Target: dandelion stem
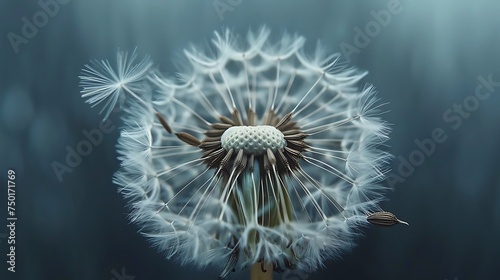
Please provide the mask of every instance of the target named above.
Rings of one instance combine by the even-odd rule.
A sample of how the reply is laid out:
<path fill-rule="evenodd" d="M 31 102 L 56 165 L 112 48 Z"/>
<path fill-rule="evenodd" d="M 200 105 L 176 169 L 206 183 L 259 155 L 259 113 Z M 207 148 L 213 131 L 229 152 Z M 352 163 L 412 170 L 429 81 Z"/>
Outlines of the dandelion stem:
<path fill-rule="evenodd" d="M 273 270 L 271 265 L 266 263 L 262 263 L 258 262 L 253 265 L 252 266 L 251 271 L 251 275 L 250 279 L 253 280 L 272 280 L 273 278 Z"/>

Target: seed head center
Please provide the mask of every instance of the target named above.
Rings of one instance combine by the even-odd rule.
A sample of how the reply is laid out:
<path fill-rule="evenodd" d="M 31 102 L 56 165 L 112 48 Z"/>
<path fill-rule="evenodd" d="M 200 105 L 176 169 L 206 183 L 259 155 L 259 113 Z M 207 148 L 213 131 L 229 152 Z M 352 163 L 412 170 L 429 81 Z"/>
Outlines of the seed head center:
<path fill-rule="evenodd" d="M 259 125 L 255 126 L 233 126 L 227 129 L 221 136 L 221 147 L 227 151 L 231 149 L 238 151 L 241 149 L 247 154 L 261 155 L 266 152 L 267 149 L 271 149 L 273 152 L 284 148 L 286 144 L 285 138 L 282 132 L 274 127 L 267 125 Z"/>

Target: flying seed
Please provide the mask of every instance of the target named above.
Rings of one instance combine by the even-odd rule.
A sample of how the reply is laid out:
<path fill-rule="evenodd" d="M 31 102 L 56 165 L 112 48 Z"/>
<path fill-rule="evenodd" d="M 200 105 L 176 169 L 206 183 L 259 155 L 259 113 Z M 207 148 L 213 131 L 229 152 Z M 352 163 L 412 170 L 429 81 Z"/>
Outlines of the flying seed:
<path fill-rule="evenodd" d="M 371 214 L 367 216 L 367 220 L 372 224 L 382 226 L 391 226 L 397 224 L 402 224 L 409 225 L 407 222 L 400 220 L 393 214 L 389 212 L 383 211 L 379 211 L 381 212 L 376 212 Z"/>

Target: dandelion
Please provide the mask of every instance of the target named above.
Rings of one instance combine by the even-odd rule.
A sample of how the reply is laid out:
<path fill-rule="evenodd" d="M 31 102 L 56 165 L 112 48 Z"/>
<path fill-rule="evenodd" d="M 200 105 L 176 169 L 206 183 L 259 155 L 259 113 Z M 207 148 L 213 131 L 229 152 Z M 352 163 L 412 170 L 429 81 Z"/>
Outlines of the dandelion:
<path fill-rule="evenodd" d="M 385 176 L 390 155 L 379 148 L 388 138 L 388 125 L 380 119 L 381 105 L 372 86 L 359 87 L 358 82 L 366 73 L 347 68 L 339 61 L 339 55 L 328 55 L 319 44 L 311 55 L 304 50 L 304 37 L 286 34 L 273 43 L 268 29 L 262 27 L 257 33 L 249 32 L 246 39 L 237 37 L 229 31 L 215 34 L 210 51 L 192 47 L 184 52 L 186 60 L 177 77 L 166 77 L 150 69 L 150 64 L 144 60 L 135 65 L 121 54 L 117 74 L 104 61 L 98 71 L 87 66 L 82 81 L 84 98 L 90 96 L 89 103 L 96 104 L 109 97 L 106 118 L 119 97 L 128 96 L 124 119 L 125 127 L 117 144 L 121 166 L 114 178 L 124 196 L 131 201 L 131 220 L 139 225 L 142 233 L 169 258 L 175 256 L 183 263 L 220 266 L 222 279 L 231 272 L 252 266 L 252 273 L 269 275 L 273 270 L 279 272 L 289 269 L 312 271 L 322 265 L 323 260 L 336 257 L 350 248 L 361 227 L 370 224 L 387 225 L 403 222 L 381 210 L 378 204 L 383 198 L 384 187 L 380 183 Z M 151 87 L 142 88 L 128 86 L 138 81 L 148 81 Z"/>

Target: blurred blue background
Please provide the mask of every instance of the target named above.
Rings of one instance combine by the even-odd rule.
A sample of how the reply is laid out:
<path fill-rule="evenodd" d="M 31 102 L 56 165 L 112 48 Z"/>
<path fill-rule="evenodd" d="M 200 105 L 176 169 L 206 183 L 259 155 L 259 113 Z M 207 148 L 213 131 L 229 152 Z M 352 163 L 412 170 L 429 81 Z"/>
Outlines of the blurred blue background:
<path fill-rule="evenodd" d="M 136 47 L 140 55 L 149 54 L 164 72 L 175 72 L 176 59 L 191 42 L 202 46 L 211 39 L 213 31 L 227 27 L 243 35 L 248 29 L 268 25 L 277 37 L 284 31 L 295 32 L 308 38 L 308 46 L 313 48 L 318 39 L 332 52 L 343 52 L 352 65 L 370 72 L 363 81 L 375 85 L 390 111 L 383 117 L 393 125 L 389 149 L 395 155 L 388 199 L 382 206 L 410 223 L 410 227 L 374 228 L 367 229 L 353 251 L 340 259 L 327 261 L 324 268 L 311 274 L 299 273 L 276 274 L 275 279 L 500 279 L 500 241 L 500 85 L 500 1 L 419 1 L 401 0 L 359 1 L 221 0 L 197 1 L 133 0 L 60 0 L 46 12 L 38 1 L 18 1 L 0 0 L 0 172 L 2 180 L 0 195 L 0 222 L 5 224 L 7 195 L 6 186 L 7 168 L 14 168 L 17 173 L 16 274 L 6 273 L 7 229 L 0 225 L 0 279 L 137 279 L 216 279 L 219 272 L 211 269 L 197 270 L 163 258 L 127 221 L 125 203 L 110 179 L 119 166 L 114 147 L 120 128 L 119 111 L 111 117 L 113 129 L 73 168 L 58 177 L 53 168 L 54 162 L 65 164 L 68 149 L 75 149 L 85 137 L 81 131 L 98 129 L 101 117 L 80 98 L 78 76 L 83 65 L 93 58 L 114 60 L 118 49 L 131 51 Z M 436 129 L 445 134 L 426 155 L 417 143 L 430 139 Z M 25 27 L 23 36 L 24 17 L 35 27 Z M 234 280 L 248 276 L 244 273 L 235 275 Z M 483 95 L 475 96 L 478 85 Z"/>

